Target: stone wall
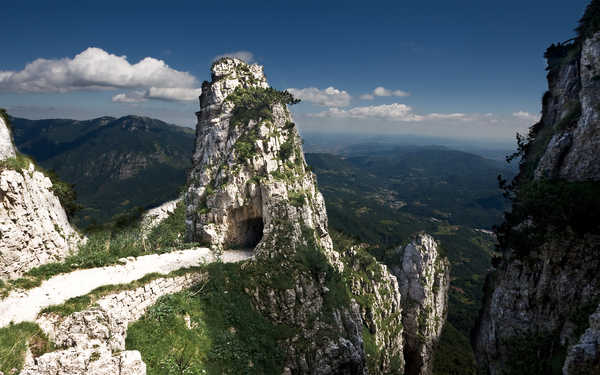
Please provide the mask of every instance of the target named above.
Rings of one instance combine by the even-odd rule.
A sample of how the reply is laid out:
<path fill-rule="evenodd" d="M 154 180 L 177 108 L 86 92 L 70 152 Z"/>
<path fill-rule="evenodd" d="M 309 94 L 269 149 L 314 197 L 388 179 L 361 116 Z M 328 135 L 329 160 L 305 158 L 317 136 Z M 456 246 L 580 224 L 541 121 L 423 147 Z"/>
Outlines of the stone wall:
<path fill-rule="evenodd" d="M 145 375 L 146 368 L 138 351 L 125 351 L 125 342 L 128 324 L 139 319 L 149 307 L 156 303 L 161 296 L 176 293 L 204 280 L 206 275 L 199 273 L 189 273 L 182 276 L 155 279 L 141 287 L 108 295 L 98 299 L 90 309 L 74 313 L 66 317 L 51 313 L 41 315 L 36 322 L 60 350 L 48 353 L 36 358 L 29 357 L 20 375 L 81 375 L 85 374 L 106 375 Z"/>

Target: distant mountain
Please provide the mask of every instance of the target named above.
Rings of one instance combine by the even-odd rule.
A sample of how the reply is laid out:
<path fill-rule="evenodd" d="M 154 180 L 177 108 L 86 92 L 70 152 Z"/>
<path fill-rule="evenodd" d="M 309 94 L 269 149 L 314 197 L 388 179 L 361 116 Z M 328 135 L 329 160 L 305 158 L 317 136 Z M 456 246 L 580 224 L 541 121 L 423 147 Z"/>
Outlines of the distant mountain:
<path fill-rule="evenodd" d="M 128 116 L 120 118 L 105 117 L 84 121 L 63 119 L 31 120 L 11 117 L 15 143 L 20 151 L 33 157 L 40 165 L 49 170 L 53 170 L 64 180 L 74 184 L 80 203 L 86 207 L 76 215 L 74 222 L 84 227 L 94 222 L 104 222 L 114 215 L 138 207 L 147 208 L 176 197 L 186 178 L 186 171 L 190 166 L 194 140 L 194 130 L 173 125 L 151 118 L 135 116 Z"/>

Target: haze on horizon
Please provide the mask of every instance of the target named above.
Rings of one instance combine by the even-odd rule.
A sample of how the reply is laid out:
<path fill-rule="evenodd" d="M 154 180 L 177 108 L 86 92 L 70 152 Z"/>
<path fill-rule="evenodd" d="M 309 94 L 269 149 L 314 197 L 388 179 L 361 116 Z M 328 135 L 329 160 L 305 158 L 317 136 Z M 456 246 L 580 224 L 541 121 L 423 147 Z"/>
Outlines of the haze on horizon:
<path fill-rule="evenodd" d="M 541 97 L 546 88 L 543 53 L 548 44 L 563 41 L 565 35 L 574 35 L 572 21 L 583 14 L 587 0 L 518 2 L 513 0 L 490 4 L 479 1 L 436 1 L 420 4 L 400 4 L 388 2 L 305 2 L 294 4 L 266 1 L 256 3 L 230 2 L 226 4 L 173 3 L 168 8 L 161 2 L 41 2 L 9 2 L 3 5 L 3 25 L 13 32 L 0 34 L 4 52 L 0 68 L 0 105 L 13 115 L 32 119 L 49 118 L 87 119 L 101 116 L 144 115 L 184 126 L 195 126 L 201 82 L 209 77 L 209 65 L 218 57 L 228 55 L 265 66 L 265 73 L 274 87 L 288 90 L 303 101 L 292 108 L 295 120 L 303 132 L 381 135 L 409 135 L 495 141 L 512 141 L 516 132 L 523 132 L 539 118 Z"/>

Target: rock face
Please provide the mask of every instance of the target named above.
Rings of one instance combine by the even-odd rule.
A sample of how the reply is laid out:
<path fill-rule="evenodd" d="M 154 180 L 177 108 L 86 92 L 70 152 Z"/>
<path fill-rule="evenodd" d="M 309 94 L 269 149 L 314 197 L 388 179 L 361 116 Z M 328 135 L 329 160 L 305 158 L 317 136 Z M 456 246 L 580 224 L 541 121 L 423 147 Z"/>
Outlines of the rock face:
<path fill-rule="evenodd" d="M 4 117 L 0 113 L 0 160 L 4 160 L 8 158 L 15 157 L 16 155 L 15 148 L 13 144 L 11 134 L 6 121 Z"/>
<path fill-rule="evenodd" d="M 597 374 L 600 348 L 597 344 L 597 313 L 588 318 L 600 301 L 600 240 L 597 228 L 589 225 L 586 230 L 576 229 L 578 217 L 571 218 L 567 225 L 546 227 L 542 235 L 530 229 L 541 225 L 539 212 L 536 220 L 531 219 L 532 211 L 517 223 L 507 220 L 511 233 L 530 233 L 503 250 L 503 255 L 496 269 L 486 280 L 486 295 L 478 326 L 474 331 L 474 344 L 477 360 L 484 374 L 559 373 L 562 366 L 564 374 Z M 531 128 L 529 143 L 524 149 L 520 173 L 516 180 L 516 208 L 532 196 L 524 195 L 529 186 L 539 186 L 561 192 L 568 186 L 594 188 L 600 180 L 600 79 L 600 32 L 566 45 L 553 46 L 547 51 L 549 92 L 544 95 L 541 121 Z M 555 203 L 565 205 L 564 198 L 557 196 Z M 541 197 L 548 190 L 536 190 Z"/>
<path fill-rule="evenodd" d="M 440 254 L 437 243 L 429 234 L 418 234 L 415 239 L 403 249 L 401 267 L 393 270 L 398 279 L 402 298 L 404 334 L 404 356 L 407 364 L 405 374 L 410 375 L 427 375 L 432 373 L 434 348 L 439 340 L 447 314 L 447 302 L 450 277 L 450 267 L 448 259 Z"/>
<path fill-rule="evenodd" d="M 600 120 L 600 110 L 598 106 L 600 98 L 600 38 L 600 32 L 584 41 L 579 55 L 560 68 L 552 69 L 549 74 L 549 90 L 550 94 L 545 101 L 543 111 L 543 127 L 554 127 L 555 131 L 544 153 L 536 170 L 536 178 L 553 178 L 558 177 L 574 181 L 597 179 L 600 174 L 600 157 L 597 151 L 600 147 L 600 128 L 597 124 Z"/>
<path fill-rule="evenodd" d="M 590 316 L 589 321 L 589 327 L 581 337 L 577 343 L 571 347 L 567 355 L 563 369 L 563 374 L 568 375 L 600 374 L 600 305 L 595 313 Z"/>
<path fill-rule="evenodd" d="M 399 317 L 395 315 L 397 324 L 394 337 L 385 334 L 389 327 L 383 327 L 371 316 L 364 316 L 365 311 L 355 300 L 333 301 L 336 295 L 343 297 L 345 287 L 339 276 L 349 269 L 341 259 L 342 255 L 334 250 L 327 228 L 327 219 L 324 201 L 316 186 L 315 175 L 308 170 L 301 147 L 301 141 L 286 104 L 293 104 L 292 95 L 269 88 L 261 66 L 248 64 L 236 59 L 226 58 L 216 62 L 212 68 L 212 82 L 203 84 L 198 117 L 196 147 L 185 199 L 187 235 L 190 240 L 207 243 L 217 250 L 235 246 L 254 249 L 256 258 L 243 269 L 256 275 L 256 286 L 248 287 L 246 291 L 252 298 L 256 308 L 274 322 L 296 328 L 298 333 L 284 340 L 283 346 L 287 355 L 283 372 L 289 374 L 363 374 L 367 372 L 366 356 L 363 347 L 363 326 L 372 327 L 378 349 L 386 348 L 386 353 L 381 360 L 382 373 L 403 373 L 401 329 Z M 390 309 L 377 314 L 401 314 L 397 285 L 386 269 L 384 278 L 371 280 L 369 285 L 357 285 L 356 294 L 367 291 L 383 294 L 384 289 L 391 300 L 379 301 Z"/>
<path fill-rule="evenodd" d="M 66 214 L 59 200 L 53 192 L 51 180 L 42 173 L 36 170 L 33 164 L 29 163 L 25 169 L 17 170 L 0 166 L 0 279 L 6 279 L 19 277 L 26 271 L 39 265 L 60 260 L 76 249 L 81 237 L 70 225 Z M 1 143 L 10 147 L 3 147 L 4 159 L 15 158 L 15 150 L 3 119 L 0 115 L 0 138 Z"/>

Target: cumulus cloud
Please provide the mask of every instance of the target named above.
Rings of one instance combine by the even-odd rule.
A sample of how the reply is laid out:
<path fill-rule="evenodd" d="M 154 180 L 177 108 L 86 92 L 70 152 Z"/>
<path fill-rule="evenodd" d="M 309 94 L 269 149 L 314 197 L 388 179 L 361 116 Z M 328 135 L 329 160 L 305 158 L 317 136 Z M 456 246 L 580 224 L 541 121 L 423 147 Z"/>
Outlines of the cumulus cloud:
<path fill-rule="evenodd" d="M 291 93 L 295 97 L 308 102 L 323 106 L 332 107 L 343 107 L 349 105 L 352 97 L 348 92 L 331 87 L 322 90 L 314 87 L 310 87 L 301 89 L 293 88 L 288 88 L 287 91 Z"/>
<path fill-rule="evenodd" d="M 399 103 L 393 103 L 384 105 L 355 107 L 348 109 L 331 108 L 326 111 L 319 112 L 311 115 L 311 117 L 327 117 L 344 118 L 365 119 L 372 118 L 403 122 L 419 122 L 427 120 L 458 120 L 467 121 L 471 119 L 464 113 L 452 113 L 448 114 L 434 113 L 423 115 L 415 114 L 410 106 Z"/>
<path fill-rule="evenodd" d="M 410 93 L 402 90 L 392 90 L 381 86 L 377 86 L 371 93 L 367 93 L 360 96 L 361 99 L 366 100 L 372 100 L 376 97 L 389 97 L 393 96 L 398 97 L 403 97 L 410 96 Z"/>
<path fill-rule="evenodd" d="M 254 62 L 254 56 L 252 52 L 241 50 L 243 51 L 239 51 L 217 55 L 214 59 L 214 61 L 224 57 L 231 57 L 239 59 L 247 63 L 251 63 Z"/>
<path fill-rule="evenodd" d="M 194 76 L 187 72 L 179 71 L 168 66 L 163 60 L 147 57 L 133 64 L 128 61 L 126 56 L 118 56 L 107 52 L 99 48 L 91 47 L 72 58 L 52 59 L 46 59 L 40 58 L 28 64 L 21 71 L 0 71 L 0 91 L 11 92 L 33 92 L 37 93 L 52 92 L 67 92 L 79 90 L 101 90 L 124 89 L 138 90 L 129 93 L 115 95 L 112 101 L 125 102 L 139 102 L 143 98 L 154 98 L 168 100 L 190 100 L 191 94 L 197 92 L 198 82 Z M 141 95 L 139 91 L 144 89 L 148 95 Z"/>
<path fill-rule="evenodd" d="M 517 118 L 523 120 L 533 123 L 539 121 L 540 119 L 540 115 L 538 114 L 532 114 L 528 112 L 524 111 L 517 111 L 519 112 L 514 112 L 512 115 Z"/>

